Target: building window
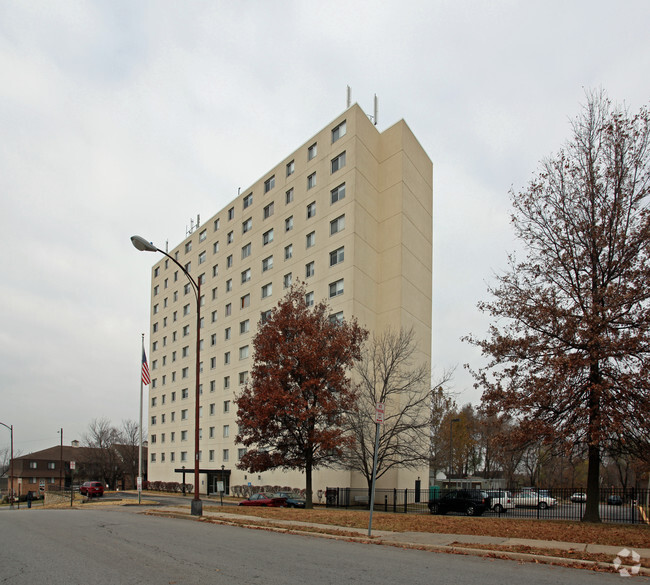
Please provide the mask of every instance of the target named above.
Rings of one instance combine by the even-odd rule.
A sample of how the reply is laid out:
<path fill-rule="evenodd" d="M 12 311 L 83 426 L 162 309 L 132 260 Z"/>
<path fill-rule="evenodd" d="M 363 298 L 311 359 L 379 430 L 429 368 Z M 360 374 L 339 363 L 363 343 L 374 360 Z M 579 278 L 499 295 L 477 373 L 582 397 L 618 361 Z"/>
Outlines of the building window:
<path fill-rule="evenodd" d="M 314 172 L 307 177 L 307 188 L 308 190 L 316 186 L 316 172 Z"/>
<path fill-rule="evenodd" d="M 187 452 L 185 451 L 181 451 L 180 454 L 180 461 L 182 462 L 186 462 L 187 460 Z"/>
<path fill-rule="evenodd" d="M 151 462 L 154 463 L 156 462 L 156 453 L 151 453 Z"/>
<path fill-rule="evenodd" d="M 223 436 L 224 438 L 228 438 L 229 436 L 229 425 L 223 425 Z"/>
<path fill-rule="evenodd" d="M 189 369 L 188 367 L 184 367 L 183 369 L 182 367 L 182 378 L 187 378 L 189 374 Z"/>
<path fill-rule="evenodd" d="M 229 221 L 233 219 L 234 219 L 235 213 L 234 207 L 231 207 L 228 211 L 228 219 Z"/>
<path fill-rule="evenodd" d="M 263 218 L 266 219 L 272 216 L 274 212 L 274 202 L 270 203 L 264 207 L 263 212 Z"/>
<path fill-rule="evenodd" d="M 210 360 L 210 365 L 211 369 L 215 369 L 216 367 L 216 357 L 211 357 Z"/>
<path fill-rule="evenodd" d="M 284 250 L 284 256 L 285 260 L 291 259 L 292 257 L 292 244 L 290 244 L 286 246 Z"/>
<path fill-rule="evenodd" d="M 242 259 L 243 259 L 251 255 L 251 243 L 249 243 L 242 247 Z"/>
<path fill-rule="evenodd" d="M 230 386 L 230 376 L 224 376 L 223 382 L 224 388 L 224 389 L 228 389 Z"/>
<path fill-rule="evenodd" d="M 190 314 L 190 304 L 186 304 L 183 308 L 183 315 L 186 316 Z"/>
<path fill-rule="evenodd" d="M 263 234 L 263 245 L 266 245 L 272 242 L 273 242 L 273 229 L 269 230 Z"/>
<path fill-rule="evenodd" d="M 308 160 L 311 160 L 316 157 L 317 153 L 317 143 L 315 143 L 308 147 Z"/>
<path fill-rule="evenodd" d="M 246 294 L 240 298 L 240 308 L 242 309 L 246 308 L 250 306 L 250 294 Z"/>
<path fill-rule="evenodd" d="M 215 403 L 211 403 L 209 406 L 209 414 L 210 416 L 214 416 L 215 412 Z"/>
<path fill-rule="evenodd" d="M 188 416 L 188 409 L 182 409 L 181 412 L 181 420 L 187 420 Z"/>
<path fill-rule="evenodd" d="M 244 197 L 243 200 L 243 209 L 245 209 L 251 205 L 252 205 L 253 201 L 253 195 L 254 194 L 250 193 Z"/>
<path fill-rule="evenodd" d="M 182 357 L 184 358 L 188 356 L 189 354 L 189 346 L 184 346 L 182 349 Z"/>
<path fill-rule="evenodd" d="M 231 268 L 233 265 L 233 258 L 232 254 L 231 254 L 227 256 L 227 262 L 226 260 L 227 266 L 227 268 Z"/>
<path fill-rule="evenodd" d="M 305 273 L 307 278 L 314 276 L 315 272 L 315 266 L 314 261 L 312 261 L 307 264 L 306 265 L 306 269 Z"/>
<path fill-rule="evenodd" d="M 227 327 L 224 331 L 224 339 L 227 341 L 231 339 L 231 327 Z"/>
<path fill-rule="evenodd" d="M 287 177 L 292 175 L 295 171 L 295 165 L 293 160 L 286 164 L 286 175 Z"/>
<path fill-rule="evenodd" d="M 341 247 L 331 252 L 330 253 L 330 267 L 340 263 L 344 261 L 344 247 Z"/>
<path fill-rule="evenodd" d="M 243 222 L 242 225 L 242 233 L 246 233 L 252 229 L 252 218 L 249 218 Z"/>
<path fill-rule="evenodd" d="M 332 190 L 331 191 L 331 203 L 333 204 L 340 200 L 345 199 L 345 182 Z"/>
<path fill-rule="evenodd" d="M 264 298 L 271 296 L 272 292 L 272 283 L 265 284 L 267 285 L 262 286 L 261 293 L 261 297 Z"/>
<path fill-rule="evenodd" d="M 292 188 L 288 190 L 287 189 L 285 196 L 285 203 L 287 204 L 291 203 L 294 199 L 294 189 Z"/>
<path fill-rule="evenodd" d="M 331 173 L 334 173 L 342 168 L 346 165 L 346 152 L 344 151 L 335 158 L 331 160 Z"/>
<path fill-rule="evenodd" d="M 191 262 L 187 262 L 184 267 L 186 272 L 191 272 Z"/>
<path fill-rule="evenodd" d="M 189 335 L 190 331 L 190 327 L 189 325 L 185 325 L 183 328 L 183 336 L 185 336 Z"/>
<path fill-rule="evenodd" d="M 275 176 L 272 176 L 264 182 L 264 193 L 266 193 L 270 191 L 275 185 Z"/>
<path fill-rule="evenodd" d="M 209 461 L 212 462 L 215 460 L 215 451 L 213 450 L 209 450 Z"/>
<path fill-rule="evenodd" d="M 211 314 L 211 322 L 216 322 L 218 317 L 218 313 L 217 310 L 213 310 Z M 214 345 L 213 343 L 212 345 Z"/>
<path fill-rule="evenodd" d="M 192 241 L 188 241 L 185 245 L 185 253 L 189 253 L 192 249 Z"/>
<path fill-rule="evenodd" d="M 234 233 L 233 231 L 229 231 L 227 235 L 227 244 L 231 244 L 234 240 Z"/>
<path fill-rule="evenodd" d="M 152 416 L 151 417 L 151 426 L 156 425 L 156 422 L 157 420 L 155 415 L 154 415 Z M 36 462 L 30 462 L 30 468 L 36 468 Z"/>
<path fill-rule="evenodd" d="M 290 288 L 292 283 L 292 273 L 289 273 L 284 275 L 283 280 L 283 285 L 285 289 Z"/>
<path fill-rule="evenodd" d="M 223 404 L 223 412 L 225 413 L 229 413 L 230 411 L 230 400 L 225 400 Z"/>
<path fill-rule="evenodd" d="M 306 235 L 306 248 L 309 248 L 315 245 L 315 232 L 312 232 Z"/>
<path fill-rule="evenodd" d="M 250 321 L 247 319 L 245 320 L 240 322 L 240 334 L 244 334 L 249 332 Z"/>
<path fill-rule="evenodd" d="M 291 216 L 285 219 L 285 231 L 287 232 L 292 230 L 293 228 L 293 216 Z"/>
<path fill-rule="evenodd" d="M 218 269 L 218 264 L 214 264 L 216 265 L 213 265 L 212 274 L 213 272 L 213 277 L 217 277 L 218 276 L 218 272 L 219 268 Z"/>
<path fill-rule="evenodd" d="M 200 232 L 199 237 L 199 242 L 204 242 L 207 236 L 207 230 L 204 229 L 204 230 Z"/>
<path fill-rule="evenodd" d="M 157 314 L 159 310 L 159 305 L 157 304 L 155 304 L 153 308 L 153 314 Z"/>
<path fill-rule="evenodd" d="M 247 383 L 248 381 L 248 371 L 244 371 L 239 373 L 239 385 L 243 385 Z"/>
<path fill-rule="evenodd" d="M 218 231 L 218 230 L 220 226 L 220 219 L 218 218 L 214 220 L 213 225 L 213 231 Z"/>
<path fill-rule="evenodd" d="M 251 277 L 251 269 L 249 268 L 241 272 L 241 280 L 242 284 L 247 282 L 250 281 Z"/>
<path fill-rule="evenodd" d="M 223 449 L 222 452 L 222 461 L 227 462 L 229 459 L 229 450 L 227 449 Z"/>
<path fill-rule="evenodd" d="M 241 460 L 242 458 L 246 453 L 246 448 L 238 448 L 238 460 Z"/>
<path fill-rule="evenodd" d="M 231 303 L 227 303 L 225 307 L 225 314 L 226 316 L 230 316 L 232 313 L 232 305 Z"/>
<path fill-rule="evenodd" d="M 314 304 L 314 291 L 306 293 L 305 298 L 305 302 L 307 306 L 313 306 Z"/>
<path fill-rule="evenodd" d="M 316 204 L 317 203 L 313 202 L 307 205 L 307 219 L 309 219 L 315 216 L 316 214 Z"/>
<path fill-rule="evenodd" d="M 226 282 L 226 292 L 231 292 L 232 290 L 232 279 L 228 279 Z"/>
<path fill-rule="evenodd" d="M 55 463 L 53 462 L 48 462 L 48 469 L 52 469 L 51 470 L 55 469 Z"/>
<path fill-rule="evenodd" d="M 262 260 L 262 272 L 264 272 L 272 268 L 273 266 L 273 257 L 272 255 L 268 257 Z"/>
<path fill-rule="evenodd" d="M 335 142 L 346 134 L 346 121 L 343 121 L 333 129 L 332 130 L 332 143 L 334 143 Z"/>
<path fill-rule="evenodd" d="M 330 222 L 330 235 L 336 234 L 341 231 L 345 228 L 345 214 L 335 219 Z"/>
<path fill-rule="evenodd" d="M 343 278 L 329 284 L 329 294 L 330 298 L 343 294 L 344 290 L 344 282 Z"/>
<path fill-rule="evenodd" d="M 224 353 L 224 364 L 226 365 L 230 364 L 230 353 L 229 351 Z"/>
<path fill-rule="evenodd" d="M 154 297 L 155 295 L 156 297 L 159 293 L 159 285 L 156 285 L 153 290 Z"/>
<path fill-rule="evenodd" d="M 247 344 L 246 346 L 240 347 L 239 350 L 239 359 L 241 360 L 245 359 L 249 357 L 249 347 Z"/>
<path fill-rule="evenodd" d="M 342 323 L 344 318 L 343 311 L 340 311 L 336 313 L 329 316 L 329 321 L 334 324 L 338 324 Z"/>

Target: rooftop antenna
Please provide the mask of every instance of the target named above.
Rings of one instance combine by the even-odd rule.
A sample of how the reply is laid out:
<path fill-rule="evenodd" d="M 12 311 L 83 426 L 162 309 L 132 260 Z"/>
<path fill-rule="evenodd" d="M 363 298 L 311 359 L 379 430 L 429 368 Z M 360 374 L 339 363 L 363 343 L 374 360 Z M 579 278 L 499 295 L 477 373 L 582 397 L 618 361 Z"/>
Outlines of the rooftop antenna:
<path fill-rule="evenodd" d="M 169 251 L 168 246 L 168 238 L 165 242 L 165 251 L 167 252 Z"/>
<path fill-rule="evenodd" d="M 374 125 L 376 126 L 378 121 L 378 99 L 376 94 L 374 94 L 374 106 L 373 115 L 368 115 L 368 117 L 372 120 Z"/>
<path fill-rule="evenodd" d="M 347 105 L 346 109 L 349 109 L 351 105 L 351 89 L 349 85 L 347 87 Z"/>
<path fill-rule="evenodd" d="M 374 125 L 376 126 L 378 122 L 378 99 L 376 94 L 374 94 Z"/>
<path fill-rule="evenodd" d="M 197 214 L 196 227 L 197 230 L 200 226 L 200 214 Z"/>

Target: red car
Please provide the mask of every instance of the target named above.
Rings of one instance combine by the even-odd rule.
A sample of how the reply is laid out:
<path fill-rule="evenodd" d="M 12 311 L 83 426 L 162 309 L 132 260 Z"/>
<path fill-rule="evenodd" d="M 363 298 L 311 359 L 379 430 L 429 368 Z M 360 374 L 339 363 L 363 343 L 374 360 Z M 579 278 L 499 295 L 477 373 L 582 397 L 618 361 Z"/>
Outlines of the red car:
<path fill-rule="evenodd" d="M 104 487 L 102 483 L 95 481 L 83 483 L 79 490 L 82 495 L 85 495 L 90 498 L 96 496 L 102 497 L 104 493 Z"/>
<path fill-rule="evenodd" d="M 273 495 L 262 493 L 257 493 L 244 500 L 239 503 L 240 506 L 254 506 L 277 507 L 282 507 L 286 506 L 286 497 L 276 497 Z"/>

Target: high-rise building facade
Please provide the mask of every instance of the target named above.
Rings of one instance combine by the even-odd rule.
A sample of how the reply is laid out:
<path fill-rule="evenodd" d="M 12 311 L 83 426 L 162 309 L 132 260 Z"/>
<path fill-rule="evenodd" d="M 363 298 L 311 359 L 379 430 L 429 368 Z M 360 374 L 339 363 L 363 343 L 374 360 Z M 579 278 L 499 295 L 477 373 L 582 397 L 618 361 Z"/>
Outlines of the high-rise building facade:
<path fill-rule="evenodd" d="M 228 491 L 236 485 L 304 487 L 304 475 L 298 472 L 270 471 L 255 475 L 236 468 L 244 448 L 234 442 L 237 434 L 235 399 L 253 364 L 252 342 L 260 319 L 278 302 L 294 281 L 305 281 L 308 301 L 328 300 L 334 318 L 355 316 L 370 332 L 414 328 L 421 361 L 430 362 L 432 299 L 432 163 L 403 120 L 380 133 L 356 103 L 286 158 L 169 252 L 201 283 L 200 445 L 201 493 L 216 492 L 216 481 L 224 480 Z M 196 324 L 195 298 L 186 277 L 169 258 L 161 258 L 152 268 L 151 334 L 148 415 L 150 480 L 181 482 L 180 470 L 186 468 L 191 483 L 194 464 Z M 316 469 L 313 480 L 314 493 L 328 486 L 363 487 L 366 481 L 356 472 Z M 396 471 L 381 479 L 386 486 L 412 488 L 418 475 L 425 484 L 429 469 Z"/>

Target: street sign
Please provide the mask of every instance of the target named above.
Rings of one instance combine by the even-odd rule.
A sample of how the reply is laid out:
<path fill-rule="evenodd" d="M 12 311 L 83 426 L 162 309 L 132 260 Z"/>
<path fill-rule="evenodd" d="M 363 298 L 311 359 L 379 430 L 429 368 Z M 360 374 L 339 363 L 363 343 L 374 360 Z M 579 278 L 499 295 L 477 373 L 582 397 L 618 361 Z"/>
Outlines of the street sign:
<path fill-rule="evenodd" d="M 137 490 L 140 491 L 142 490 L 142 477 L 138 476 L 137 479 Z"/>
<path fill-rule="evenodd" d="M 74 461 L 70 461 L 70 470 L 75 470 L 76 466 L 76 462 Z"/>
<path fill-rule="evenodd" d="M 378 424 L 383 424 L 384 422 L 385 408 L 385 404 L 383 403 L 377 403 L 376 406 L 376 413 L 375 422 Z"/>

